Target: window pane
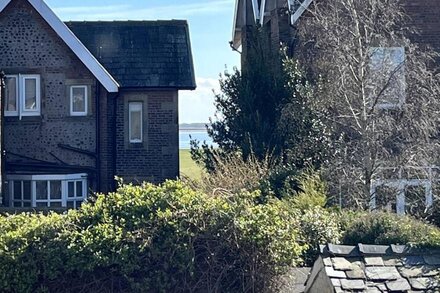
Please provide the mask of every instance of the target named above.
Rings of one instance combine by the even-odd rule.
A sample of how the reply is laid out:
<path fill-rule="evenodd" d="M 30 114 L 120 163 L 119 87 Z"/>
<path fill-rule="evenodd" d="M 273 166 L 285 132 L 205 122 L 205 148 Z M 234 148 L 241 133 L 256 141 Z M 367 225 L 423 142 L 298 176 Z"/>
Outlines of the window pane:
<path fill-rule="evenodd" d="M 72 87 L 72 92 L 71 90 L 72 98 L 72 108 L 73 106 L 72 112 L 79 112 L 83 113 L 85 112 L 86 104 L 86 88 L 82 87 Z"/>
<path fill-rule="evenodd" d="M 53 199 L 61 199 L 61 181 L 50 181 L 50 198 Z"/>
<path fill-rule="evenodd" d="M 424 186 L 408 186 L 405 191 L 405 213 L 414 216 L 420 217 L 424 216 L 424 215 L 426 211 L 426 190 Z"/>
<path fill-rule="evenodd" d="M 26 111 L 27 110 L 36 110 L 37 106 L 37 80 L 34 78 L 26 78 L 24 79 L 25 85 L 25 99 L 24 103 Z"/>
<path fill-rule="evenodd" d="M 21 200 L 22 198 L 22 192 L 21 185 L 21 181 L 14 181 L 14 199 L 17 200 Z"/>
<path fill-rule="evenodd" d="M 48 202 L 37 202 L 36 205 L 36 207 L 47 207 L 48 206 Z"/>
<path fill-rule="evenodd" d="M 14 202 L 13 205 L 15 207 L 22 207 L 22 202 Z"/>
<path fill-rule="evenodd" d="M 31 202 L 23 202 L 23 207 L 31 207 Z"/>
<path fill-rule="evenodd" d="M 76 184 L 76 195 L 77 197 L 81 197 L 85 196 L 83 194 L 83 185 L 82 181 L 77 181 Z"/>
<path fill-rule="evenodd" d="M 36 199 L 39 200 L 47 200 L 48 198 L 47 185 L 47 181 L 36 181 Z"/>
<path fill-rule="evenodd" d="M 51 201 L 50 206 L 56 208 L 61 208 L 62 207 L 62 203 L 60 202 L 52 202 Z"/>
<path fill-rule="evenodd" d="M 398 193 L 397 189 L 385 186 L 379 186 L 378 188 L 377 186 L 375 197 L 376 195 L 376 209 L 381 210 L 385 210 L 389 212 L 396 212 L 396 197 Z"/>
<path fill-rule="evenodd" d="M 405 49 L 402 47 L 388 47 L 386 48 L 371 48 L 370 63 L 370 70 L 371 68 L 369 89 L 370 88 L 373 101 L 377 101 L 377 105 L 380 106 L 388 105 L 389 107 L 398 105 L 404 102 L 405 98 L 406 85 L 405 76 L 405 69 L 404 65 L 405 59 Z"/>
<path fill-rule="evenodd" d="M 16 87 L 17 83 L 17 78 L 15 77 L 7 77 L 6 80 L 6 111 L 17 111 L 17 89 Z"/>
<path fill-rule="evenodd" d="M 31 200 L 31 181 L 23 181 L 23 196 L 24 200 Z"/>
<path fill-rule="evenodd" d="M 67 201 L 67 208 L 74 208 L 74 202 L 72 201 Z"/>
<path fill-rule="evenodd" d="M 129 130 L 130 141 L 133 142 L 141 142 L 142 140 L 142 103 L 137 102 L 135 103 L 129 103 L 129 120 L 130 118 L 129 125 L 130 129 Z"/>
<path fill-rule="evenodd" d="M 68 197 L 74 197 L 75 195 L 74 191 L 75 183 L 76 182 L 68 182 Z"/>

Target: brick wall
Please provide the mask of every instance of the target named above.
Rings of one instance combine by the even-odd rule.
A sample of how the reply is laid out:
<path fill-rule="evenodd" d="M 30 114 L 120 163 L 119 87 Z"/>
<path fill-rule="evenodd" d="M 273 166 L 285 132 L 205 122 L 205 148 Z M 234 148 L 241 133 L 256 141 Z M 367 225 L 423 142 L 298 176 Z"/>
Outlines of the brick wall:
<path fill-rule="evenodd" d="M 44 161 L 58 163 L 56 157 L 68 164 L 94 167 L 95 159 L 89 156 L 59 148 L 58 144 L 65 144 L 89 151 L 95 151 L 96 145 L 95 101 L 94 95 L 96 79 L 27 1 L 21 0 L 13 0 L 0 15 L 0 49 L 2 53 L 0 59 L 0 67 L 7 74 L 39 74 L 41 78 L 41 116 L 29 117 L 22 117 L 22 121 L 17 117 L 5 117 L 5 149 L 10 152 L 7 156 L 8 161 L 20 159 L 10 153 L 14 153 Z M 85 117 L 70 117 L 70 98 L 68 94 L 68 84 L 76 84 L 76 83 L 88 85 L 91 98 L 89 105 L 89 115 Z"/>
<path fill-rule="evenodd" d="M 420 34 L 413 39 L 421 44 L 425 44 L 429 45 L 438 51 L 440 48 L 440 4 L 438 1 L 428 0 L 419 0 L 415 1 L 411 0 L 404 0 L 404 4 L 406 12 L 410 18 L 410 22 L 419 33 Z"/>
<path fill-rule="evenodd" d="M 171 91 L 165 91 L 123 92 L 117 100 L 117 121 L 116 131 L 117 135 L 116 170 L 116 175 L 121 177 L 127 182 L 138 182 L 147 181 L 155 183 L 160 183 L 167 179 L 175 179 L 179 173 L 178 146 L 178 92 L 169 90 Z M 129 143 L 128 132 L 128 101 L 143 102 L 143 115 L 144 119 L 143 126 L 143 143 L 137 144 Z"/>
<path fill-rule="evenodd" d="M 115 166 L 114 144 L 116 135 L 115 128 L 116 119 L 115 112 L 115 99 L 118 94 L 108 94 L 101 85 L 99 99 L 100 103 L 99 108 L 100 117 L 99 124 L 100 133 L 99 152 L 99 190 L 102 192 L 107 192 L 115 190 L 115 182 L 114 178 L 115 172 L 114 168 Z"/>

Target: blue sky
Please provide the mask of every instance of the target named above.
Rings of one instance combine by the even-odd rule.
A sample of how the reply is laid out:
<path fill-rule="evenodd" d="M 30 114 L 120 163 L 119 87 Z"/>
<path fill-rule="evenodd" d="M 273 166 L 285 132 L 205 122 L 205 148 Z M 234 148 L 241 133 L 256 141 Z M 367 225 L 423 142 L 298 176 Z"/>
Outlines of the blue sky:
<path fill-rule="evenodd" d="M 218 92 L 218 75 L 225 70 L 225 66 L 230 69 L 239 65 L 239 54 L 231 50 L 228 43 L 232 37 L 232 24 L 235 0 L 123 0 L 46 0 L 46 2 L 62 20 L 152 20 L 175 19 L 186 19 L 189 23 L 198 89 L 194 91 L 180 91 L 180 123 L 197 122 L 207 122 L 209 117 L 213 116 L 215 109 L 213 105 L 214 98 L 213 89 Z"/>

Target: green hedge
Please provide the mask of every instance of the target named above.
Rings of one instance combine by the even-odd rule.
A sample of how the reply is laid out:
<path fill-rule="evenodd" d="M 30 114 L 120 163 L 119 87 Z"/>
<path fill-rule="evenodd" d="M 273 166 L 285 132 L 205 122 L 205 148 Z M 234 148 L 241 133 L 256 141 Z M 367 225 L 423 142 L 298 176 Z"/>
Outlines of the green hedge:
<path fill-rule="evenodd" d="M 403 216 L 395 214 L 382 212 L 369 213 L 363 212 L 345 212 L 341 214 L 341 223 L 343 231 L 342 243 L 354 245 L 358 243 L 369 244 L 380 244 L 384 245 L 395 244 L 405 244 L 423 247 L 440 247 L 440 228 L 415 219 L 408 216 Z"/>
<path fill-rule="evenodd" d="M 243 193 L 217 196 L 209 196 L 189 188 L 180 182 L 171 181 L 159 186 L 145 184 L 138 186 L 127 185 L 108 195 L 99 195 L 77 211 L 71 211 L 62 215 L 51 213 L 45 215 L 27 213 L 0 217 L 0 287 L 2 292 L 209 292 L 261 292 L 276 288 L 275 277 L 289 266 L 311 264 L 316 257 L 319 244 L 331 243 L 358 244 L 409 244 L 432 247 L 440 247 L 440 229 L 406 217 L 383 213 L 343 212 L 324 209 L 322 201 L 318 201 L 318 206 L 313 206 L 313 201 L 307 204 L 307 208 L 299 208 L 296 200 L 270 198 L 262 205 L 259 193 Z M 307 193 L 304 188 L 303 195 L 304 199 Z"/>
<path fill-rule="evenodd" d="M 273 286 L 271 278 L 288 266 L 299 264 L 307 245 L 297 242 L 300 233 L 298 221 L 283 202 L 274 199 L 263 205 L 255 204 L 258 194 L 243 193 L 228 197 L 212 197 L 190 190 L 179 182 L 168 182 L 159 187 L 148 184 L 140 186 L 123 186 L 116 192 L 106 196 L 100 195 L 91 203 L 85 204 L 80 211 L 71 211 L 65 215 L 50 214 L 46 216 L 33 214 L 12 215 L 0 218 L 0 287 L 7 292 L 64 291 L 77 292 L 83 290 L 87 292 L 164 292 L 213 291 L 226 292 L 261 291 Z"/>

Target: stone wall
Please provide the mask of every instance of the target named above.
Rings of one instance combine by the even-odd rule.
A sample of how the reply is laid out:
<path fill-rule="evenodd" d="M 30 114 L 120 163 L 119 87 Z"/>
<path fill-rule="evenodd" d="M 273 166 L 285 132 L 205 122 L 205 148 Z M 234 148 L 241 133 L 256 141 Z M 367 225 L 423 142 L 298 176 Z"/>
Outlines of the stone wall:
<path fill-rule="evenodd" d="M 95 78 L 31 5 L 25 0 L 13 0 L 0 15 L 0 49 L 2 53 L 0 59 L 0 67 L 7 74 L 39 74 L 41 78 L 41 116 L 25 117 L 5 117 L 5 147 L 8 153 L 7 161 L 16 160 L 20 158 L 11 154 L 13 153 L 49 162 L 60 163 L 55 157 L 68 164 L 94 167 L 95 161 L 92 157 L 59 148 L 57 144 L 65 144 L 89 151 L 94 152 L 96 147 L 95 99 L 94 95 L 96 82 Z M 89 115 L 84 117 L 70 117 L 70 98 L 68 94 L 68 84 L 89 85 Z"/>
<path fill-rule="evenodd" d="M 128 182 L 148 181 L 158 183 L 170 178 L 177 178 L 179 171 L 178 148 L 178 94 L 176 90 L 124 91 L 118 94 L 108 94 L 102 86 L 97 87 L 97 80 L 30 4 L 24 0 L 15 0 L 0 14 L 0 49 L 2 53 L 0 60 L 0 68 L 8 74 L 39 74 L 41 78 L 41 115 L 32 117 L 5 117 L 5 138 L 8 162 L 23 162 L 30 161 L 26 157 L 52 163 L 64 162 L 72 165 L 99 168 L 99 180 L 91 182 L 91 186 L 100 186 L 100 191 L 108 192 L 115 188 L 114 175 L 120 176 Z M 132 100 L 144 102 L 144 142 L 140 144 L 129 144 L 128 139 L 128 103 Z M 68 89 L 73 84 L 89 85 L 89 115 L 82 117 L 70 117 L 70 100 Z M 98 161 L 92 156 L 60 148 L 60 143 L 91 152 L 99 148 Z M 99 93 L 99 106 L 96 102 L 95 93 Z M 96 141 L 97 127 L 99 127 L 99 142 Z M 97 109 L 100 113 L 98 125 L 96 119 Z"/>
<path fill-rule="evenodd" d="M 177 177 L 179 173 L 178 144 L 178 95 L 177 91 L 171 91 L 160 90 L 156 91 L 124 91 L 117 100 L 117 121 L 116 131 L 117 135 L 116 152 L 116 175 L 121 177 L 127 182 L 138 182 L 147 181 L 155 183 L 162 182 L 167 179 L 173 179 Z M 128 101 L 143 102 L 143 142 L 138 144 L 129 143 L 128 132 Z"/>

